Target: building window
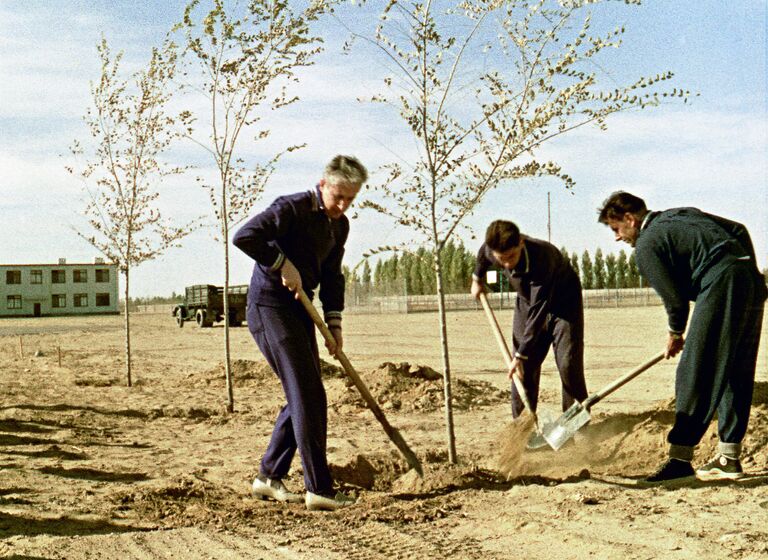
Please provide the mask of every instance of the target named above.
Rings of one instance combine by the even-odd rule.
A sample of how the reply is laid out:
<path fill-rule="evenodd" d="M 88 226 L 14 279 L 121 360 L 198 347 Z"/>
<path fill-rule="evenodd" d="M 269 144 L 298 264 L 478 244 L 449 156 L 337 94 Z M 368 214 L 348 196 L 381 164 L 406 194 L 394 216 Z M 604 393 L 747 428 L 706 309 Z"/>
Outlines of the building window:
<path fill-rule="evenodd" d="M 62 308 L 66 307 L 66 294 L 52 294 L 52 308 Z"/>
<path fill-rule="evenodd" d="M 77 269 L 73 271 L 73 283 L 87 283 L 87 269 Z"/>
<path fill-rule="evenodd" d="M 22 295 L 8 295 L 7 298 L 7 309 L 22 309 Z"/>
<path fill-rule="evenodd" d="M 105 283 L 109 282 L 109 269 L 95 269 L 95 279 L 97 283 Z"/>
<path fill-rule="evenodd" d="M 88 305 L 88 298 L 87 294 L 75 294 L 74 297 L 74 307 L 87 307 Z"/>
<path fill-rule="evenodd" d="M 51 270 L 51 280 L 53 284 L 61 284 L 66 282 L 65 270 Z"/>
<path fill-rule="evenodd" d="M 6 273 L 6 284 L 21 284 L 21 270 L 7 270 Z"/>
<path fill-rule="evenodd" d="M 42 284 L 43 282 L 43 271 L 41 270 L 31 270 L 30 273 L 30 283 L 33 284 Z"/>
<path fill-rule="evenodd" d="M 106 307 L 110 306 L 110 293 L 96 293 L 96 307 Z"/>

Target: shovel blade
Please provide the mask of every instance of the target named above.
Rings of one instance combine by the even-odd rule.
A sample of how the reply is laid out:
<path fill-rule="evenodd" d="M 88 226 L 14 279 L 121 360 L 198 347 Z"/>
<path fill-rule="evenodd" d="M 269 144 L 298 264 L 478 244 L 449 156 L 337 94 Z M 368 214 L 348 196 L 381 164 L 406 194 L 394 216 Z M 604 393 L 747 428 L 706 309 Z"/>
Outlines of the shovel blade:
<path fill-rule="evenodd" d="M 534 450 L 546 447 L 549 445 L 543 434 L 543 432 L 547 426 L 553 424 L 555 421 L 555 415 L 553 411 L 545 408 L 546 409 L 540 409 L 537 413 L 537 420 L 534 433 L 530 437 L 526 446 L 527 450 Z"/>
<path fill-rule="evenodd" d="M 559 450 L 578 430 L 589 422 L 591 418 L 588 409 L 578 402 L 576 402 L 554 422 L 544 426 L 542 430 L 542 434 L 547 443 L 555 450 Z"/>

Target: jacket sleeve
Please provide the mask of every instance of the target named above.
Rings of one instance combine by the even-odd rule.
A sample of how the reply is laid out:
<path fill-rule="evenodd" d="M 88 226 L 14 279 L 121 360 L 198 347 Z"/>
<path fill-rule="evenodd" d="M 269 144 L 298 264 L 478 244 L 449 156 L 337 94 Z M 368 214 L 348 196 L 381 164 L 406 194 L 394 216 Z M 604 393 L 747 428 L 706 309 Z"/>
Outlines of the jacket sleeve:
<path fill-rule="evenodd" d="M 342 262 L 344 254 L 344 247 L 348 236 L 349 226 L 346 220 L 337 235 L 337 241 L 330 253 L 321 265 L 319 297 L 323 308 L 325 321 L 329 327 L 340 327 L 344 307 L 345 281 L 342 271 Z"/>
<path fill-rule="evenodd" d="M 267 209 L 248 220 L 235 234 L 233 238 L 233 244 L 261 265 L 274 271 L 279 269 L 285 260 L 285 256 L 276 244 L 271 242 L 288 232 L 296 220 L 296 211 L 292 204 L 285 200 L 277 199 Z"/>
<path fill-rule="evenodd" d="M 682 334 L 686 328 L 690 308 L 688 298 L 681 294 L 671 274 L 671 264 L 666 262 L 660 248 L 648 246 L 636 249 L 636 258 L 638 269 L 662 299 L 668 316 L 668 324 L 670 332 Z"/>

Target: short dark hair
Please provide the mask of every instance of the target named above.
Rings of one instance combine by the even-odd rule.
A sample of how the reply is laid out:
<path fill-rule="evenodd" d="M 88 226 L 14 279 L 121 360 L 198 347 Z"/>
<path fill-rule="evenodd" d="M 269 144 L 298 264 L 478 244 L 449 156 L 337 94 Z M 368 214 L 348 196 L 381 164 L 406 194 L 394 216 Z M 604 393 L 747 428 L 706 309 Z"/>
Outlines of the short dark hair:
<path fill-rule="evenodd" d="M 512 222 L 503 220 L 494 220 L 488 227 L 486 231 L 485 242 L 488 247 L 493 251 L 502 252 L 506 251 L 520 244 L 520 232 L 518 226 Z"/>
<path fill-rule="evenodd" d="M 603 203 L 599 210 L 599 223 L 607 224 L 609 220 L 619 220 L 623 218 L 626 213 L 641 215 L 647 213 L 647 208 L 643 199 L 629 193 L 622 191 L 618 191 L 611 194 Z"/>

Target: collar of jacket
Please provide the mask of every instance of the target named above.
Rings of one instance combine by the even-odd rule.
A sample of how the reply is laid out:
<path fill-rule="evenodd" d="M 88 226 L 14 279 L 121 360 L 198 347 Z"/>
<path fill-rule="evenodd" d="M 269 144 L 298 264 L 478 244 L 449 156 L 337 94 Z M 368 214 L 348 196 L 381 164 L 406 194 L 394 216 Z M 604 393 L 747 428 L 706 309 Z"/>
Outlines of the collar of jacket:
<path fill-rule="evenodd" d="M 646 229 L 649 224 L 659 213 L 658 211 L 653 212 L 649 211 L 644 217 L 640 227 L 640 231 Z"/>
<path fill-rule="evenodd" d="M 325 212 L 325 208 L 323 204 L 322 197 L 319 184 L 317 184 L 313 190 L 309 191 L 312 196 L 312 210 L 316 212 Z"/>
<path fill-rule="evenodd" d="M 519 262 L 517 266 L 513 269 L 513 273 L 520 275 L 529 273 L 530 269 L 530 261 L 529 257 L 527 244 L 523 244 L 523 254 L 525 265 L 524 270 L 520 270 L 522 262 Z"/>

